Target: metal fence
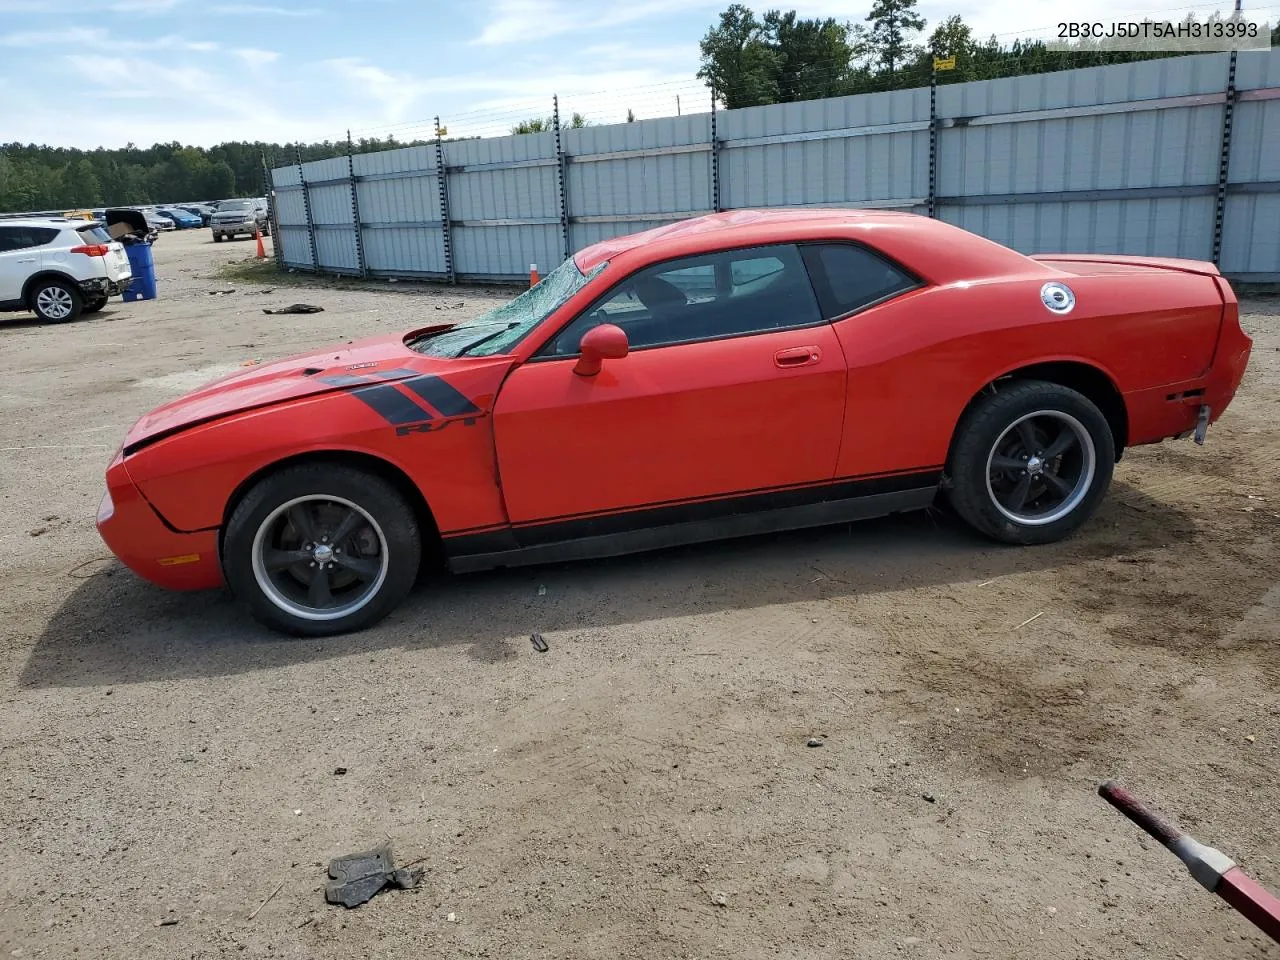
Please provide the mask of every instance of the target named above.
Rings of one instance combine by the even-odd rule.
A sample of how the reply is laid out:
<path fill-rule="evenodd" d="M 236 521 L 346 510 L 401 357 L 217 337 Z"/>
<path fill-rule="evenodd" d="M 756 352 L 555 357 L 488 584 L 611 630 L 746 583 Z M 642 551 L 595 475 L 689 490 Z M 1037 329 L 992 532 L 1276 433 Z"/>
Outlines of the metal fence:
<path fill-rule="evenodd" d="M 573 251 L 598 240 L 718 210 L 786 206 L 891 207 L 936 216 L 1027 253 L 1063 251 L 1175 256 L 1217 261 L 1224 273 L 1243 282 L 1280 282 L 1280 50 L 1183 57 L 1018 77 L 633 122 L 488 139 L 462 140 L 287 166 L 272 171 L 279 258 L 288 267 L 360 276 L 482 280 L 524 279 L 532 262 L 549 270 Z"/>

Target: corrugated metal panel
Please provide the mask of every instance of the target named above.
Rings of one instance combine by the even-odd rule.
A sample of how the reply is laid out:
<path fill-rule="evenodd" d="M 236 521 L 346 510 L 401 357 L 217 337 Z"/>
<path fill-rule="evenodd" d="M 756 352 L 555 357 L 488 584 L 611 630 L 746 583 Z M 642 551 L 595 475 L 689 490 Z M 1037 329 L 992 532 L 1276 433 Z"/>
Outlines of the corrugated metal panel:
<path fill-rule="evenodd" d="M 564 131 L 563 150 L 575 159 L 567 165 L 566 190 L 569 216 L 617 216 L 622 220 L 628 215 L 703 211 L 711 208 L 710 121 L 706 114 Z M 697 146 L 705 149 L 672 153 L 593 160 L 593 156 L 684 147 Z M 575 225 L 575 239 L 583 234 Z"/>
<path fill-rule="evenodd" d="M 1092 251 L 1210 258 L 1228 54 L 1211 54 L 946 86 L 938 89 L 938 216 L 1026 252 Z M 727 208 L 803 205 L 895 206 L 920 211 L 928 194 L 929 90 L 915 89 L 722 112 L 718 117 L 721 204 Z M 712 207 L 710 115 L 698 115 L 562 131 L 567 212 L 572 250 L 623 233 L 644 230 Z M 459 276 L 523 276 L 532 261 L 549 270 L 563 257 L 554 134 L 547 133 L 444 144 L 454 267 Z M 1236 109 L 1221 264 L 1227 273 L 1280 274 L 1280 102 L 1266 91 L 1280 86 L 1280 51 L 1239 54 L 1236 85 L 1247 94 Z M 438 275 L 445 273 L 436 147 L 424 146 L 357 156 L 354 161 L 368 266 L 377 274 Z M 319 260 L 324 269 L 354 269 L 355 248 L 350 219 L 347 160 L 340 158 L 303 165 L 307 180 L 335 182 L 310 188 Z M 283 253 L 290 264 L 310 264 L 310 250 L 295 166 L 275 170 Z"/>
<path fill-rule="evenodd" d="M 928 194 L 928 131 L 924 129 L 753 146 L 733 147 L 735 140 L 836 130 L 860 131 L 877 126 L 922 123 L 929 121 L 929 93 L 926 88 L 791 104 L 765 106 L 725 112 L 717 130 L 726 144 L 720 155 L 722 205 L 731 208 L 846 202 L 855 206 L 862 201 L 916 198 Z"/>
<path fill-rule="evenodd" d="M 564 260 L 558 225 L 511 225 L 502 226 L 455 227 L 452 234 L 455 269 L 460 276 L 496 277 L 501 276 L 527 276 L 530 263 L 535 263 L 544 274 Z"/>

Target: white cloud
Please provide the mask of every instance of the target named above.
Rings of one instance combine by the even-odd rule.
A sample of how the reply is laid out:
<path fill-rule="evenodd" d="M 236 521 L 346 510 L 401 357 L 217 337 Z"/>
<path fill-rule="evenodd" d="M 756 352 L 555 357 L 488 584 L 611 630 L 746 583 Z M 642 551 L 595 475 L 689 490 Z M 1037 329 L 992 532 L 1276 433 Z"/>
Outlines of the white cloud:
<path fill-rule="evenodd" d="M 32 49 L 57 48 L 65 46 L 96 45 L 104 41 L 107 36 L 106 30 L 73 27 L 65 29 L 49 31 L 27 31 L 4 35 L 0 35 L 0 46 Z"/>
<path fill-rule="evenodd" d="M 358 58 L 335 58 L 323 61 L 322 66 L 336 73 L 349 83 L 358 85 L 363 92 L 380 106 L 382 119 L 393 122 L 403 119 L 407 110 L 430 89 L 430 84 L 405 74 L 394 74 Z"/>
<path fill-rule="evenodd" d="M 260 66 L 276 62 L 281 55 L 275 51 L 256 48 L 240 48 L 232 51 L 235 56 L 252 66 Z"/>
<path fill-rule="evenodd" d="M 276 6 L 241 3 L 231 3 L 229 4 L 217 4 L 208 8 L 207 12 L 224 15 L 258 15 L 304 17 L 316 15 L 321 11 L 314 8 L 292 8 Z"/>
<path fill-rule="evenodd" d="M 568 33 L 585 32 L 608 29 L 702 7 L 713 11 L 722 0 L 648 0 L 644 2 L 605 4 L 594 7 L 570 0 L 494 0 L 489 19 L 481 33 L 473 42 L 480 45 L 526 43 Z"/>
<path fill-rule="evenodd" d="M 123 13 L 153 15 L 165 13 L 179 5 L 185 0 L 116 0 L 108 7 L 113 11 Z"/>

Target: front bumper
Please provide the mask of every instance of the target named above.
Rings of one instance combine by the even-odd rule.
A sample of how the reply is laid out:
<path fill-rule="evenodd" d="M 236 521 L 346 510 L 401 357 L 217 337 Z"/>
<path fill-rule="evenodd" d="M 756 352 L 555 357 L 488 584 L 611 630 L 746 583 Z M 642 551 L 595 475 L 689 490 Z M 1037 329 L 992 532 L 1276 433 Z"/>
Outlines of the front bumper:
<path fill-rule="evenodd" d="M 97 525 L 100 535 L 112 553 L 139 576 L 165 589 L 190 590 L 218 587 L 224 583 L 218 553 L 218 531 L 214 529 L 182 533 L 169 526 L 146 500 L 130 478 L 122 455 L 118 453 L 106 472 L 107 490 L 98 512 Z"/>
<path fill-rule="evenodd" d="M 259 228 L 256 219 L 243 222 L 218 223 L 216 222 L 211 224 L 212 231 L 216 234 L 230 235 L 243 234 L 254 234 Z"/>

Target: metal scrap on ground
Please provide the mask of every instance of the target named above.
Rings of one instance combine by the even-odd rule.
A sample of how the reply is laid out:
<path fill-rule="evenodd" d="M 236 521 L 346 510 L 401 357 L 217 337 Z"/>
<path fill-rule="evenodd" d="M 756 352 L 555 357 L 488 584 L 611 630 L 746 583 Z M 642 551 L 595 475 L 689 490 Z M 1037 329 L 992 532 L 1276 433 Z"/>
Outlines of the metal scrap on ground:
<path fill-rule="evenodd" d="M 273 309 L 267 308 L 263 308 L 263 314 L 309 314 L 323 312 L 324 308 L 319 306 L 301 303 L 296 303 L 286 307 Z"/>
<path fill-rule="evenodd" d="M 339 903 L 351 909 L 366 902 L 387 886 L 409 889 L 418 885 L 424 872 L 420 869 L 395 868 L 389 843 L 372 850 L 333 859 L 328 867 L 328 874 L 331 879 L 326 886 L 325 893 L 326 900 L 331 903 Z"/>

